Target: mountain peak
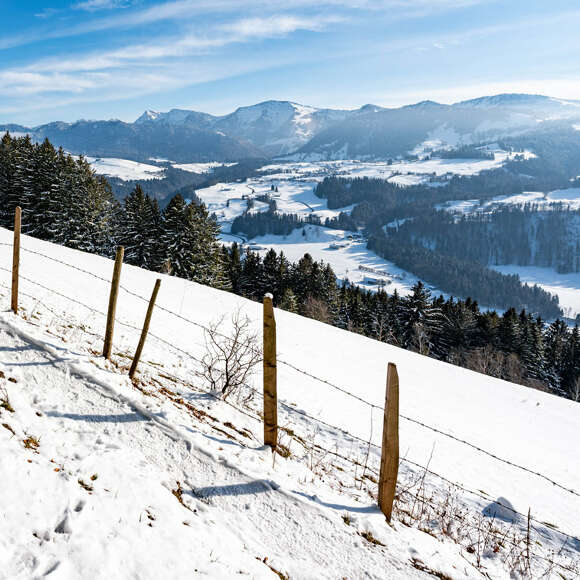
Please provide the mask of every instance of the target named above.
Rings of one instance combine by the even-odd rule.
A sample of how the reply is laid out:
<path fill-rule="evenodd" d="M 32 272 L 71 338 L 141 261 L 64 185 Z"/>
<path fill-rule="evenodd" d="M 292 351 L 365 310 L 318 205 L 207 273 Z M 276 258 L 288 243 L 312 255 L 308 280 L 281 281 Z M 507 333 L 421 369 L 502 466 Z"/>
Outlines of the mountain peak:
<path fill-rule="evenodd" d="M 465 106 L 496 107 L 505 106 L 535 105 L 548 103 L 554 100 L 550 97 L 537 94 L 515 93 L 500 93 L 502 94 L 491 95 L 463 101 L 456 103 L 456 105 Z"/>
<path fill-rule="evenodd" d="M 441 108 L 446 106 L 431 100 L 424 100 L 413 104 L 404 106 L 403 109 L 422 109 Z"/>
<path fill-rule="evenodd" d="M 135 123 L 139 124 L 150 121 L 154 121 L 159 117 L 160 113 L 156 111 L 150 110 L 146 110 L 135 122 Z"/>
<path fill-rule="evenodd" d="M 369 103 L 362 106 L 358 109 L 358 112 L 365 113 L 369 113 L 378 112 L 384 110 L 384 107 L 383 107 Z"/>

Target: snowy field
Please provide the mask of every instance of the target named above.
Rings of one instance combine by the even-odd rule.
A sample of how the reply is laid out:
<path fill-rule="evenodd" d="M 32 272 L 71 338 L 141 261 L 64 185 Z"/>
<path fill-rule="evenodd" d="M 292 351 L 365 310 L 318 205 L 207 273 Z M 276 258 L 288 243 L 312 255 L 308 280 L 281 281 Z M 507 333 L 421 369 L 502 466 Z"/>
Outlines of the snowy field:
<path fill-rule="evenodd" d="M 413 421 L 424 423 L 553 479 L 570 489 L 580 490 L 580 448 L 576 443 L 580 406 L 576 403 L 468 371 L 282 311 L 277 310 L 279 421 L 286 428 L 280 441 L 290 449 L 291 457 L 275 459 L 261 445 L 261 423 L 204 395 L 194 371 L 204 351 L 203 330 L 185 319 L 204 325 L 241 308 L 259 333 L 262 305 L 180 279 L 164 276 L 136 389 L 125 376 L 128 362 L 123 352 L 133 353 L 147 304 L 126 291 L 148 296 L 157 274 L 125 265 L 122 272 L 113 365 L 98 357 L 105 317 L 63 297 L 74 298 L 103 313 L 106 309 L 112 261 L 24 237 L 20 275 L 61 293 L 61 297 L 21 278 L 24 321 L 8 313 L 10 274 L 0 269 L 0 370 L 14 413 L 0 409 L 1 420 L 11 428 L 0 429 L 0 468 L 4 476 L 0 507 L 0 578 L 30 578 L 52 573 L 54 578 L 181 578 L 194 570 L 211 578 L 228 578 L 240 574 L 255 578 L 276 578 L 273 568 L 293 578 L 423 578 L 418 565 L 452 578 L 510 578 L 510 571 L 501 563 L 509 548 L 487 549 L 478 571 L 476 554 L 448 539 L 464 533 L 467 523 L 506 525 L 511 534 L 524 533 L 526 521 L 494 503 L 509 504 L 524 515 L 531 507 L 535 550 L 546 558 L 561 549 L 560 561 L 570 568 L 579 562 L 580 540 L 565 540 L 558 530 L 579 536 L 580 498 L 533 474 L 511 466 Z M 401 380 L 401 416 L 401 450 L 399 481 L 413 489 L 424 477 L 411 461 L 479 493 L 448 492 L 448 483 L 426 473 L 424 485 L 430 497 L 452 498 L 463 508 L 462 522 L 439 534 L 433 521 L 425 523 L 428 534 L 402 524 L 403 510 L 389 527 L 376 507 L 374 477 L 364 478 L 363 462 L 376 469 L 379 451 L 316 421 L 323 420 L 367 441 L 380 444 L 386 363 L 396 362 Z M 359 460 L 355 467 L 329 454 L 304 450 L 302 440 Z M 11 261 L 10 232 L 0 229 L 0 262 Z M 291 368 L 287 363 L 347 390 L 377 409 Z M 103 281 L 25 250 L 37 251 L 102 277 Z M 36 437 L 39 449 L 24 448 L 24 441 Z M 261 408 L 258 397 L 246 409 L 253 412 Z M 360 537 L 369 533 L 384 546 Z M 415 509 L 401 498 L 401 510 Z M 252 382 L 259 389 L 261 379 L 259 371 Z"/>
<path fill-rule="evenodd" d="M 216 167 L 236 165 L 233 163 L 221 163 L 217 162 L 205 163 L 189 163 L 179 164 L 163 158 L 149 158 L 156 165 L 117 158 L 104 158 L 86 157 L 86 159 L 91 165 L 97 174 L 126 181 L 141 180 L 163 179 L 165 176 L 165 166 L 170 165 L 175 168 L 187 172 L 199 174 L 211 174 Z"/>
<path fill-rule="evenodd" d="M 471 214 L 489 211 L 505 206 L 522 206 L 526 204 L 533 204 L 541 208 L 549 209 L 557 203 L 568 207 L 573 210 L 580 209 L 580 188 L 567 188 L 546 193 L 540 192 L 523 192 L 520 194 L 497 196 L 489 200 L 482 200 L 476 199 L 452 201 L 435 206 L 439 209 L 444 209 L 453 213 Z"/>
<path fill-rule="evenodd" d="M 402 296 L 408 295 L 412 286 L 419 280 L 416 276 L 397 267 L 393 263 L 382 258 L 366 248 L 366 241 L 350 232 L 310 225 L 304 227 L 305 236 L 302 229 L 295 230 L 287 236 L 266 236 L 253 238 L 251 248 L 263 248 L 256 251 L 264 255 L 270 247 L 278 252 L 282 251 L 290 261 L 296 262 L 308 252 L 317 262 L 321 260 L 331 264 L 338 280 L 348 280 L 352 283 L 358 284 L 368 289 L 384 288 L 389 294 L 396 290 Z M 437 295 L 441 293 L 433 286 L 428 287 Z"/>
<path fill-rule="evenodd" d="M 86 157 L 86 159 L 91 165 L 97 174 L 120 179 L 124 181 L 139 180 L 164 179 L 165 175 L 164 168 L 153 165 L 123 159 L 113 158 L 102 158 Z"/>
<path fill-rule="evenodd" d="M 518 274 L 521 280 L 530 284 L 536 284 L 551 293 L 559 297 L 560 306 L 564 312 L 565 316 L 574 319 L 580 312 L 580 273 L 575 273 L 561 274 L 557 272 L 552 268 L 546 268 L 531 266 L 506 265 L 502 266 L 492 266 L 493 269 L 504 274 Z"/>
<path fill-rule="evenodd" d="M 237 164 L 235 163 L 221 163 L 217 162 L 203 163 L 185 163 L 181 164 L 175 163 L 170 162 L 173 167 L 180 170 L 193 173 L 200 174 L 211 173 L 215 168 L 220 167 L 229 167 Z"/>
<path fill-rule="evenodd" d="M 490 153 L 494 153 L 494 159 L 445 159 L 437 158 L 408 161 L 396 160 L 392 162 L 349 160 L 275 163 L 264 166 L 260 171 L 273 173 L 277 176 L 284 176 L 295 178 L 304 178 L 316 176 L 321 179 L 325 176 L 332 175 L 348 178 L 363 177 L 376 178 L 397 181 L 394 177 L 408 176 L 409 180 L 415 179 L 412 183 L 428 182 L 430 178 L 453 175 L 474 175 L 486 170 L 498 168 L 508 160 L 512 159 L 518 154 L 507 152 L 497 147 L 486 148 Z M 525 151 L 519 154 L 529 159 L 534 156 L 531 152 Z"/>

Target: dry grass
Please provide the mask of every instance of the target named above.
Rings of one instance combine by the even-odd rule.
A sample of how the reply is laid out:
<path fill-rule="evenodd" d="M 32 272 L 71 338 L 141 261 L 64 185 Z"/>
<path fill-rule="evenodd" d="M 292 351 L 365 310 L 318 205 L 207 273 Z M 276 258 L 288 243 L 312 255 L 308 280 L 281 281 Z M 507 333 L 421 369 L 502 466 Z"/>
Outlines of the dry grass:
<path fill-rule="evenodd" d="M 263 558 L 263 559 L 257 557 L 255 558 L 263 563 L 282 580 L 290 580 L 290 577 L 275 568 L 270 564 L 268 562 L 268 557 Z"/>
<path fill-rule="evenodd" d="M 26 449 L 28 449 L 32 450 L 36 452 L 40 444 L 40 440 L 36 437 L 29 435 L 23 440 L 23 444 Z"/>
<path fill-rule="evenodd" d="M 358 532 L 365 540 L 373 545 L 380 546 L 385 546 L 384 544 L 374 537 L 370 531 L 366 531 L 362 532 Z"/>
<path fill-rule="evenodd" d="M 79 478 L 78 480 L 78 484 L 86 491 L 90 493 L 94 490 L 92 489 L 94 489 L 92 485 L 86 483 L 83 479 Z"/>
<path fill-rule="evenodd" d="M 12 433 L 13 436 L 16 435 L 15 431 L 13 429 L 10 425 L 6 423 L 2 423 L 2 427 L 3 427 Z"/>
<path fill-rule="evenodd" d="M 10 402 L 8 394 L 5 388 L 1 386 L 0 391 L 0 409 L 3 409 L 9 412 L 14 413 L 15 411 Z"/>

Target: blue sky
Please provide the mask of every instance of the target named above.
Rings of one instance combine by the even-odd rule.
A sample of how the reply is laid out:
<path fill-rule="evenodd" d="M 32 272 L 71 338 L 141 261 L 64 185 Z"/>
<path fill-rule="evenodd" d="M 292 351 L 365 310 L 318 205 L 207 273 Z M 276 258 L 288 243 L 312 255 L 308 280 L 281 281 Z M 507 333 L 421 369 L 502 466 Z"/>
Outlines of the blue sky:
<path fill-rule="evenodd" d="M 221 114 L 242 106 L 270 99 L 286 99 L 316 106 L 354 108 L 370 102 L 385 106 L 396 106 L 426 99 L 449 102 L 500 92 L 532 92 L 580 100 L 580 6 L 577 1 L 541 0 L 64 0 L 41 2 L 33 0 L 0 0 L 2 19 L 0 42 L 0 122 L 15 122 L 30 125 L 56 120 L 72 121 L 81 118 L 119 118 L 132 122 L 144 109 L 167 110 L 177 106 Z"/>

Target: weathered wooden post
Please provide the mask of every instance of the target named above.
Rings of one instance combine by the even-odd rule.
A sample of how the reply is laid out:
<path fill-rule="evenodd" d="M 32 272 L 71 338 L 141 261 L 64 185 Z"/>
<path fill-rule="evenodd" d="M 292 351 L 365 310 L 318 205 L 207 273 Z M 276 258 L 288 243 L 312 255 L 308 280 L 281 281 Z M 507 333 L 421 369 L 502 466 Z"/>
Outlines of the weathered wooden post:
<path fill-rule="evenodd" d="M 129 377 L 133 379 L 137 369 L 147 336 L 153 311 L 160 286 L 161 280 L 157 278 L 149 304 L 139 342 L 129 373 Z"/>
<path fill-rule="evenodd" d="M 264 444 L 270 446 L 274 451 L 277 446 L 278 429 L 277 416 L 277 372 L 276 349 L 276 326 L 273 309 L 272 294 L 265 294 L 263 301 L 263 387 L 264 409 Z"/>
<path fill-rule="evenodd" d="M 121 270 L 124 254 L 124 247 L 120 245 L 117 249 L 111 286 L 108 310 L 107 318 L 106 331 L 104 343 L 103 354 L 105 358 L 110 359 L 112 349 L 116 309 Z"/>
<path fill-rule="evenodd" d="M 18 313 L 19 275 L 20 245 L 21 223 L 21 206 L 15 207 L 14 224 L 13 258 L 12 277 L 12 284 L 11 307 L 12 311 L 16 314 Z"/>
<path fill-rule="evenodd" d="M 386 394 L 384 413 L 382 447 L 378 496 L 379 507 L 386 517 L 387 521 L 391 521 L 393 505 L 395 495 L 399 463 L 399 382 L 396 364 L 388 363 Z"/>

